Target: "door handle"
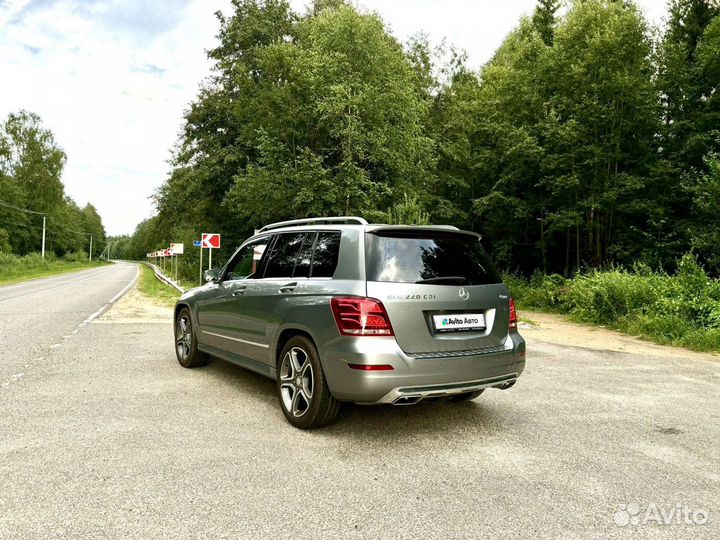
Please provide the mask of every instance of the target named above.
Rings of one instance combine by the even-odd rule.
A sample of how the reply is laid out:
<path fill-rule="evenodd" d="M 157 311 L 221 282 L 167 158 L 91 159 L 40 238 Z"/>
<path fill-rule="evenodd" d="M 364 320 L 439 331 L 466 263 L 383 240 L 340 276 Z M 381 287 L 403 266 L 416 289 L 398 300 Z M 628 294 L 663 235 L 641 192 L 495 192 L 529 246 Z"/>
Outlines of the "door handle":
<path fill-rule="evenodd" d="M 279 289 L 279 293 L 285 293 L 292 292 L 297 286 L 297 282 L 294 282 L 286 284 Z"/>
<path fill-rule="evenodd" d="M 235 296 L 239 296 L 243 295 L 246 291 L 246 286 L 239 286 L 233 291 L 232 295 Z"/>

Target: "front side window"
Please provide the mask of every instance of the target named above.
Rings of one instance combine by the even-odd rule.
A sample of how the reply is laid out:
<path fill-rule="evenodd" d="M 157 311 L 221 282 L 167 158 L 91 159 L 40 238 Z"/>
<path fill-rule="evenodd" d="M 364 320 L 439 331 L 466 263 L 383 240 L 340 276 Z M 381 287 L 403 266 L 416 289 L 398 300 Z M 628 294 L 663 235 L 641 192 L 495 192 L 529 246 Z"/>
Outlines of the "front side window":
<path fill-rule="evenodd" d="M 224 280 L 235 280 L 253 278 L 260 268 L 260 266 L 264 252 L 270 242 L 270 237 L 266 237 L 252 242 L 245 245 L 241 249 L 230 262 L 226 270 Z"/>
<path fill-rule="evenodd" d="M 264 275 L 265 278 L 280 277 L 292 277 L 299 253 L 306 235 L 306 233 L 293 233 L 279 234 L 273 246 Z"/>

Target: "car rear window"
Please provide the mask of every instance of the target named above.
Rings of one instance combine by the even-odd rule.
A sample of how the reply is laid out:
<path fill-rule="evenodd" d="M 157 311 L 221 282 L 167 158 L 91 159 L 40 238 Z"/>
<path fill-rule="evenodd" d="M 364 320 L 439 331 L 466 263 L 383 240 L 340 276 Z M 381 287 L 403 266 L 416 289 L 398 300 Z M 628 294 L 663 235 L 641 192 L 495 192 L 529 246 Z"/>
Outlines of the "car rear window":
<path fill-rule="evenodd" d="M 439 231 L 379 231 L 366 234 L 366 272 L 368 281 L 432 284 L 437 285 L 479 285 L 500 283 L 501 279 L 477 237 L 467 234 Z"/>

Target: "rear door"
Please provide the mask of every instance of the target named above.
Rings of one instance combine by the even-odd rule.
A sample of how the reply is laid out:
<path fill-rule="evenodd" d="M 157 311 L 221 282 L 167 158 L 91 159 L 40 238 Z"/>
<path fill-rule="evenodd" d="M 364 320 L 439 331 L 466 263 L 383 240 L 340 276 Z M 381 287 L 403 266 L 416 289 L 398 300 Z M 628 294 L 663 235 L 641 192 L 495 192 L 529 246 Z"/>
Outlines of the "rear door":
<path fill-rule="evenodd" d="M 453 352 L 479 349 L 502 350 L 508 334 L 509 292 L 474 234 L 433 229 L 386 228 L 366 233 L 366 263 L 367 295 L 382 301 L 389 315 L 398 344 L 408 354 Z"/>

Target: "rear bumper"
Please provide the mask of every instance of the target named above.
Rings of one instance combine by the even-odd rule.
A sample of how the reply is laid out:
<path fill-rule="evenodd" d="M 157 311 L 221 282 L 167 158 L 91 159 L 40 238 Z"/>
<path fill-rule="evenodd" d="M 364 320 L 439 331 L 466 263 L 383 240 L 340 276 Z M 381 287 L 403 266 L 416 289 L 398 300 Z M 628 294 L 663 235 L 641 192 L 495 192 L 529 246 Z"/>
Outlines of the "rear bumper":
<path fill-rule="evenodd" d="M 443 384 L 419 387 L 399 387 L 392 390 L 375 403 L 384 403 L 401 405 L 412 404 L 416 403 L 422 399 L 456 395 L 468 392 L 472 392 L 488 388 L 496 388 L 505 389 L 514 385 L 519 375 L 516 371 L 502 376 L 475 381 L 468 381 L 460 383 Z"/>
<path fill-rule="evenodd" d="M 430 397 L 447 396 L 491 387 L 504 388 L 511 386 L 523 372 L 525 364 L 525 342 L 517 332 L 511 332 L 503 345 L 484 352 L 465 351 L 456 355 L 424 357 L 403 353 L 393 337 L 370 337 L 356 338 L 341 336 L 329 342 L 319 351 L 327 381 L 332 394 L 339 400 L 368 404 L 383 403 L 410 403 Z M 390 364 L 394 369 L 386 371 L 362 371 L 349 368 L 349 364 Z"/>

